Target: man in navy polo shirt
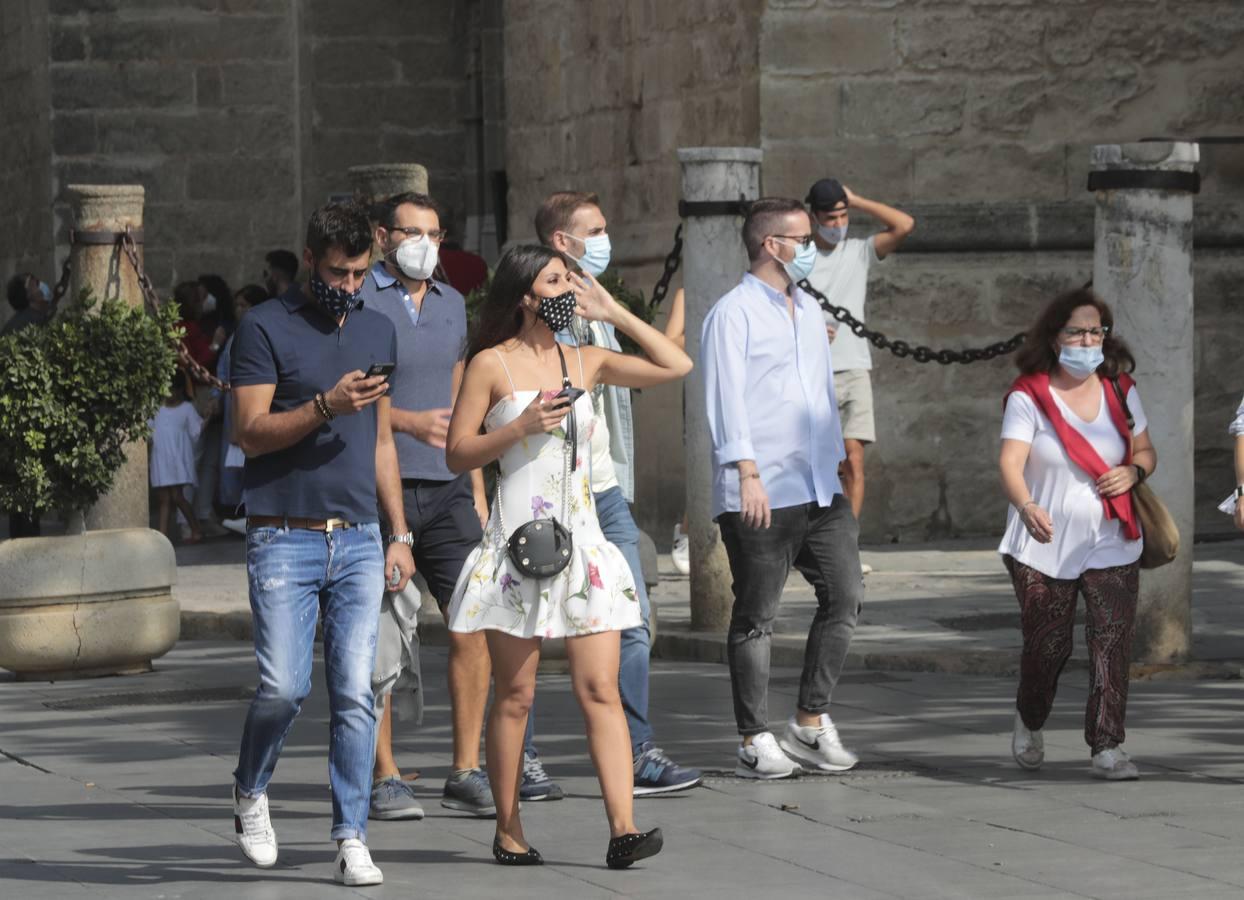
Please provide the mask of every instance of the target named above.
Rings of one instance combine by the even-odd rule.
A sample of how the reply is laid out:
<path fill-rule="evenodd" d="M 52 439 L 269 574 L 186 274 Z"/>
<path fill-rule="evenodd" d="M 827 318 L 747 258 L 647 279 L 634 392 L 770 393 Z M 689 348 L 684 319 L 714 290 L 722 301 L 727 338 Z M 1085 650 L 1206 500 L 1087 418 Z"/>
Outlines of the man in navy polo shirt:
<path fill-rule="evenodd" d="M 378 222 L 374 236 L 384 255 L 368 272 L 361 294 L 368 308 L 382 313 L 396 326 L 398 367 L 391 381 L 391 416 L 401 475 L 406 521 L 415 536 L 413 552 L 418 569 L 443 614 L 470 553 L 479 545 L 489 513 L 481 472 L 456 477 L 446 466 L 444 450 L 451 413 L 463 373 L 467 327 L 464 297 L 452 287 L 432 278 L 443 233 L 438 205 L 427 195 L 403 192 L 377 205 L 372 211 Z M 480 740 L 489 687 L 490 663 L 484 633 L 466 634 L 450 632 L 448 677 L 453 719 L 453 768 L 443 790 L 442 806 L 483 816 L 496 815 L 490 789 L 479 759 Z M 408 783 L 401 779 L 391 744 L 394 697 L 389 696 L 385 705 L 378 734 L 371 817 L 383 819 L 421 818 L 423 813 Z M 380 629 L 398 628 L 395 616 L 383 615 Z"/>
<path fill-rule="evenodd" d="M 414 571 L 402 505 L 400 477 L 392 436 L 385 375 L 367 376 L 372 365 L 392 366 L 396 358 L 396 332 L 386 316 L 364 308 L 358 299 L 371 247 L 370 225 L 361 209 L 350 205 L 327 205 L 311 215 L 304 254 L 311 281 L 305 286 L 293 284 L 276 300 L 254 309 L 238 326 L 232 352 L 231 381 L 234 403 L 234 440 L 246 454 L 242 491 L 247 511 L 247 567 L 260 683 L 245 722 L 234 788 L 235 827 L 242 852 L 261 868 L 276 864 L 277 843 L 269 818 L 266 791 L 290 727 L 310 689 L 317 611 L 322 618 L 330 713 L 329 770 L 333 811 L 332 837 L 339 843 L 334 879 L 348 885 L 380 884 L 383 880 L 365 845 L 376 721 L 371 683 L 380 600 L 386 581 L 400 591 Z M 376 502 L 394 532 L 387 550 L 382 547 Z"/>

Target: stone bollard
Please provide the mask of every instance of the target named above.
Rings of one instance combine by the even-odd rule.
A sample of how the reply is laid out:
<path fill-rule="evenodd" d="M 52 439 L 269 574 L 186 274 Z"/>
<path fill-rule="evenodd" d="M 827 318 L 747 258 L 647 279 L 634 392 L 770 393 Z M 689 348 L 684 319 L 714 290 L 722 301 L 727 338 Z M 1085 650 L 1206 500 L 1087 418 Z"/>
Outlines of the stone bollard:
<path fill-rule="evenodd" d="M 733 599 L 730 570 L 717 525 L 712 520 L 712 443 L 708 429 L 703 375 L 699 365 L 702 324 L 711 306 L 737 284 L 749 266 L 741 236 L 741 214 L 717 212 L 698 213 L 692 206 L 685 215 L 683 280 L 686 300 L 686 351 L 697 365 L 684 384 L 686 403 L 686 506 L 689 524 L 691 625 L 694 630 L 724 631 L 729 625 Z M 729 148 L 682 148 L 677 152 L 682 169 L 682 196 L 686 203 L 754 200 L 759 196 L 761 149 Z"/>
<path fill-rule="evenodd" d="M 425 166 L 415 163 L 381 164 L 349 167 L 348 172 L 353 192 L 357 200 L 368 205 L 400 193 L 409 192 L 428 193 L 428 174 Z"/>
<path fill-rule="evenodd" d="M 141 231 L 143 224 L 144 188 L 139 185 L 68 185 L 68 193 L 72 206 L 74 239 L 71 248 L 71 300 L 75 299 L 82 288 L 90 288 L 96 302 L 118 298 L 131 306 L 141 307 L 144 301 L 135 270 L 111 234 L 124 231 L 127 226 L 140 232 L 136 248 L 141 261 L 143 250 Z M 85 518 L 85 527 L 90 530 L 113 528 L 145 528 L 149 525 L 147 443 L 140 441 L 127 445 L 125 463 L 116 475 L 113 488 L 88 511 Z"/>
<path fill-rule="evenodd" d="M 1138 384 L 1159 462 L 1150 484 L 1169 508 L 1181 532 L 1180 552 L 1174 561 L 1160 569 L 1143 571 L 1133 657 L 1141 663 L 1172 663 L 1188 657 L 1191 639 L 1190 611 L 1194 521 L 1193 419 L 1194 375 L 1192 251 L 1193 241 L 1193 197 L 1197 184 L 1198 145 L 1192 143 L 1148 142 L 1094 146 L 1092 151 L 1089 187 L 1096 195 L 1094 288 L 1114 309 L 1117 333 L 1127 341 L 1136 358 Z"/>

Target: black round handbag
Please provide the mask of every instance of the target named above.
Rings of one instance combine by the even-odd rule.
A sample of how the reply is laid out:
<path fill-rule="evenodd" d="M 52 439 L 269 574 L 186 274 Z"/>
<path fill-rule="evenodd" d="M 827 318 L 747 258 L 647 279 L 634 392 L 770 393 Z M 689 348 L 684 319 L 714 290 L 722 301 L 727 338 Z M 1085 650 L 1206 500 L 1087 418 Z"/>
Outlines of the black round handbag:
<path fill-rule="evenodd" d="M 531 578 L 541 579 L 553 577 L 563 571 L 571 562 L 573 551 L 573 539 L 571 530 L 554 518 L 530 520 L 515 530 L 506 543 L 510 561 L 519 572 Z M 568 515 L 569 483 L 571 474 L 577 467 L 577 429 L 573 405 L 565 420 L 564 468 L 562 490 L 562 513 Z M 498 477 L 496 492 L 497 523 L 502 539 L 506 539 L 501 500 L 501 479 Z M 563 388 L 572 387 L 560 343 L 557 347 L 563 373 Z"/>

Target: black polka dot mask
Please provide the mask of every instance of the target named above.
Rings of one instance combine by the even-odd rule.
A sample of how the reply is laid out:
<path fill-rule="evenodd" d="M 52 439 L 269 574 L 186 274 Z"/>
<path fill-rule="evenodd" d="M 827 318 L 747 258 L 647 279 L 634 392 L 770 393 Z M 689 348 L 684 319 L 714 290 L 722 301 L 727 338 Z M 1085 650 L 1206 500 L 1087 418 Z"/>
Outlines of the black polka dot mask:
<path fill-rule="evenodd" d="M 553 297 L 539 297 L 539 304 L 536 315 L 555 333 L 565 330 L 569 327 L 574 317 L 576 304 L 576 295 L 572 290 Z"/>

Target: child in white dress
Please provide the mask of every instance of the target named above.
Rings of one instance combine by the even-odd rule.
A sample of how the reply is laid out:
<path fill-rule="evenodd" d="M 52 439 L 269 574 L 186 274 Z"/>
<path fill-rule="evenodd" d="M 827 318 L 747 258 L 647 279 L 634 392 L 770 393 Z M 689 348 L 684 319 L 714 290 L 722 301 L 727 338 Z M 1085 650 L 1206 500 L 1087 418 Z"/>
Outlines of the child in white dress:
<path fill-rule="evenodd" d="M 467 561 L 448 609 L 449 628 L 458 632 L 485 631 L 496 687 L 485 739 L 489 777 L 497 811 L 494 859 L 504 865 L 536 865 L 543 860 L 525 841 L 518 812 L 518 788 L 526 726 L 542 638 L 565 637 L 573 687 L 584 714 L 591 756 L 600 782 L 611 833 L 606 863 L 620 869 L 661 850 L 660 829 L 638 833 L 632 814 L 633 769 L 630 738 L 618 691 L 620 631 L 640 625 L 641 615 L 630 571 L 619 549 L 603 539 L 586 470 L 594 415 L 590 396 L 581 393 L 572 403 L 556 397 L 562 384 L 590 392 L 598 383 L 643 388 L 685 376 L 692 362 L 673 342 L 622 307 L 593 278 L 572 274 L 559 252 L 540 246 L 513 247 L 500 261 L 468 352 L 468 363 L 449 429 L 445 460 L 453 472 L 464 472 L 500 461 L 499 498 L 480 546 Z M 506 541 L 527 522 L 554 520 L 571 530 L 573 551 L 565 568 L 549 578 L 526 576 L 509 556 Z M 562 352 L 554 335 L 569 326 L 575 314 L 612 325 L 633 339 L 646 356 L 629 356 L 593 346 Z"/>
<path fill-rule="evenodd" d="M 170 391 L 163 404 L 149 423 L 152 429 L 149 469 L 151 485 L 157 493 L 159 501 L 159 530 L 172 539 L 171 509 L 175 505 L 189 524 L 192 533 L 185 543 L 197 543 L 202 538 L 190 502 L 186 499 L 184 487 L 197 485 L 195 458 L 195 448 L 203 426 L 203 421 L 193 405 L 187 400 L 184 373 L 178 368 L 171 381 Z"/>

